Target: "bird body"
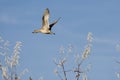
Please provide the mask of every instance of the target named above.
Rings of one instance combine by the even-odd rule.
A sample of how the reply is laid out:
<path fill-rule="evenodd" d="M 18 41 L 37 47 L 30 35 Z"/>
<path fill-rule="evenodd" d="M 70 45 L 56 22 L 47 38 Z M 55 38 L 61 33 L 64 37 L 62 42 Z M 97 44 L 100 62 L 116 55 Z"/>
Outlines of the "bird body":
<path fill-rule="evenodd" d="M 48 8 L 47 8 L 44 13 L 42 19 L 42 27 L 39 29 L 33 31 L 32 33 L 37 33 L 50 34 L 56 34 L 51 31 L 51 30 L 54 25 L 58 22 L 60 18 L 52 23 L 50 25 L 49 22 L 49 15 L 50 13 Z"/>

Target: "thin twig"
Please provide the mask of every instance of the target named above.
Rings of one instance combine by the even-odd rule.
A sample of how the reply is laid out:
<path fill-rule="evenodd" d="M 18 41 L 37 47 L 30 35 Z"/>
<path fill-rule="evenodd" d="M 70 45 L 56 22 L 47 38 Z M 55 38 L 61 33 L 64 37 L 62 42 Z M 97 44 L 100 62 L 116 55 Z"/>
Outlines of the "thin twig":
<path fill-rule="evenodd" d="M 62 76 L 58 73 L 59 74 L 57 74 L 60 79 L 63 80 Z"/>
<path fill-rule="evenodd" d="M 64 80 L 67 80 L 66 72 L 64 66 L 64 64 L 62 64 L 62 68 L 64 75 Z"/>
<path fill-rule="evenodd" d="M 82 59 L 81 61 L 77 66 L 76 70 L 73 71 L 76 73 L 75 79 L 76 77 L 76 80 L 79 80 L 80 76 L 80 73 L 83 73 L 80 71 L 80 67 L 82 63 L 84 60 Z"/>

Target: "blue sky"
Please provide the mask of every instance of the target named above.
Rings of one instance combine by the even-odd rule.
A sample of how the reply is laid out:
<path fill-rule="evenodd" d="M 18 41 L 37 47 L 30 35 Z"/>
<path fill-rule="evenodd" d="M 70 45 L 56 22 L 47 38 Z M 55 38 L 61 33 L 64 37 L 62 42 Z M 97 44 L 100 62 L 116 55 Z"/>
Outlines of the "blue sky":
<path fill-rule="evenodd" d="M 62 0 L 59 1 L 55 0 L 42 0 L 44 1 L 38 0 L 18 0 L 20 1 L 12 0 L 0 0 L 0 36 L 2 36 L 5 40 L 9 40 L 11 44 L 10 48 L 14 46 L 16 41 L 20 41 L 23 43 L 22 50 L 20 56 L 20 66 L 18 66 L 21 70 L 25 68 L 29 68 L 29 73 L 26 74 L 26 78 L 30 75 L 32 76 L 34 80 L 37 80 L 41 74 L 43 76 L 45 80 L 52 79 L 59 79 L 54 75 L 53 71 L 56 66 L 54 65 L 53 61 L 52 61 L 55 56 L 56 58 L 60 46 L 64 46 L 66 47 L 70 44 L 72 44 L 75 48 L 75 53 L 81 53 L 86 43 L 86 39 L 88 32 L 92 32 L 94 38 L 93 42 L 92 51 L 90 56 L 86 63 L 90 63 L 92 64 L 92 68 L 88 74 L 89 79 L 92 80 L 114 80 L 116 79 L 115 72 L 119 70 L 120 70 L 120 69 L 115 67 L 119 66 L 119 65 L 115 63 L 113 56 L 119 59 L 120 54 L 116 50 L 116 46 L 120 39 L 120 26 L 120 4 L 119 6 L 120 2 L 119 0 L 72 0 L 68 1 Z M 39 29 L 41 25 L 41 20 L 43 13 L 46 8 L 50 8 L 50 22 L 54 21 L 55 20 L 61 16 L 61 20 L 53 27 L 53 32 L 57 33 L 54 35 L 36 34 L 32 34 L 33 29 Z"/>

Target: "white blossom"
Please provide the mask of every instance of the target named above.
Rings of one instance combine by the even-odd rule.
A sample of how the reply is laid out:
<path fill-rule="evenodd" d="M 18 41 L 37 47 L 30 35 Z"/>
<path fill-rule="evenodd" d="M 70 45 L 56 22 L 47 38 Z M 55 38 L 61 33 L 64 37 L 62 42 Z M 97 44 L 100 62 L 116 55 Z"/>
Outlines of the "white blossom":
<path fill-rule="evenodd" d="M 27 69 L 25 69 L 20 73 L 19 78 L 20 80 L 21 78 L 25 73 L 29 72 L 29 70 Z"/>
<path fill-rule="evenodd" d="M 75 55 L 75 62 L 78 63 L 80 62 L 80 57 L 81 59 L 80 54 L 76 54 L 78 55 Z"/>
<path fill-rule="evenodd" d="M 7 68 L 6 67 L 2 67 L 2 76 L 4 79 L 8 79 L 9 75 L 8 77 L 7 71 Z"/>
<path fill-rule="evenodd" d="M 88 80 L 87 75 L 84 73 L 82 77 L 83 79 L 84 80 Z"/>
<path fill-rule="evenodd" d="M 54 73 L 57 75 L 58 74 L 58 70 L 56 69 L 54 69 Z"/>
<path fill-rule="evenodd" d="M 91 64 L 88 64 L 86 70 L 86 71 L 90 71 L 90 70 L 92 66 Z"/>
<path fill-rule="evenodd" d="M 69 44 L 68 47 L 68 53 L 71 53 L 73 48 L 73 45 Z"/>
<path fill-rule="evenodd" d="M 66 58 L 62 58 L 64 59 L 60 60 L 59 65 L 61 66 L 66 62 Z"/>
<path fill-rule="evenodd" d="M 90 52 L 90 46 L 88 45 L 85 49 L 82 55 L 82 59 L 86 59 L 88 56 Z"/>
<path fill-rule="evenodd" d="M 93 33 L 89 32 L 87 38 L 88 41 L 91 42 L 92 42 L 93 38 L 92 34 Z"/>
<path fill-rule="evenodd" d="M 118 78 L 120 78 L 120 73 L 116 72 L 117 79 Z"/>
<path fill-rule="evenodd" d="M 60 55 L 61 54 L 64 54 L 65 53 L 65 49 L 62 45 L 59 50 Z"/>
<path fill-rule="evenodd" d="M 20 57 L 19 56 L 21 49 L 20 47 L 23 46 L 21 44 L 23 43 L 20 42 L 16 42 L 16 44 L 14 48 L 13 56 L 11 58 L 11 67 L 14 66 L 16 66 L 18 63 Z"/>
<path fill-rule="evenodd" d="M 43 76 L 40 76 L 39 80 L 44 80 Z"/>

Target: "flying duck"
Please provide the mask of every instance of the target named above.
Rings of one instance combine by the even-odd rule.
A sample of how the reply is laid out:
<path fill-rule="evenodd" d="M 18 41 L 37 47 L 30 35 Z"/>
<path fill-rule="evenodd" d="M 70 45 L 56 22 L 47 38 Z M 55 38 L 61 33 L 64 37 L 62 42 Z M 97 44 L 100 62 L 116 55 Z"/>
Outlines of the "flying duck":
<path fill-rule="evenodd" d="M 53 22 L 54 23 L 49 24 L 49 16 L 50 12 L 48 8 L 46 8 L 42 18 L 42 27 L 39 29 L 33 31 L 32 33 L 37 33 L 50 34 L 54 34 L 54 35 L 56 34 L 51 31 L 51 30 L 54 25 L 58 22 L 60 18 Z"/>

